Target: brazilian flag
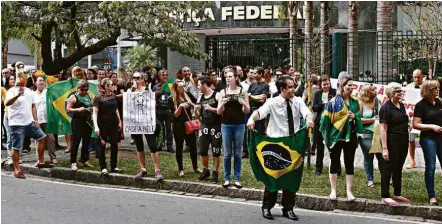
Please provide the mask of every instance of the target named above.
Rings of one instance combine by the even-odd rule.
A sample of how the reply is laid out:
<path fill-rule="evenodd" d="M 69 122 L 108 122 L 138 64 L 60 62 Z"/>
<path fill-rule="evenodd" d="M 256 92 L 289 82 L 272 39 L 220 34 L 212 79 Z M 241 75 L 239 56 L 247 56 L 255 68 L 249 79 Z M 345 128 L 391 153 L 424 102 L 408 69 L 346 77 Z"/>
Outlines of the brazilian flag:
<path fill-rule="evenodd" d="M 72 78 L 65 81 L 60 81 L 48 86 L 47 89 L 46 102 L 47 100 L 47 115 L 48 119 L 47 124 L 47 133 L 52 133 L 60 135 L 72 134 L 71 125 L 71 120 L 72 114 L 68 114 L 66 111 L 67 101 L 69 97 L 77 93 L 77 84 L 80 79 Z M 89 90 L 88 92 L 92 100 L 98 92 L 97 83 L 96 79 L 89 81 Z"/>
<path fill-rule="evenodd" d="M 288 190 L 294 192 L 298 191 L 302 179 L 303 169 L 303 158 L 305 154 L 307 139 L 307 129 L 304 127 L 293 135 L 285 137 L 276 138 L 272 138 L 260 135 L 257 131 L 249 131 L 249 147 L 248 147 L 250 162 L 252 169 L 257 180 L 264 183 L 271 193 L 280 190 Z"/>
<path fill-rule="evenodd" d="M 162 92 L 165 92 L 170 94 L 172 93 L 172 89 L 173 83 L 174 83 L 176 79 L 172 77 L 173 78 L 169 78 L 166 83 L 162 86 Z"/>

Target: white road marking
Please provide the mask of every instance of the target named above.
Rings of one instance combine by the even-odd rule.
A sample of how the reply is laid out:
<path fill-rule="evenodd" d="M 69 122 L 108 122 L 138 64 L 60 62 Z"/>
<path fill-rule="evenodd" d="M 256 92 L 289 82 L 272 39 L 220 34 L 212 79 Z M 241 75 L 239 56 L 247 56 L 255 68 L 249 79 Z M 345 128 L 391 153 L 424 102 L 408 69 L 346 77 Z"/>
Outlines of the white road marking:
<path fill-rule="evenodd" d="M 248 202 L 242 202 L 222 199 L 210 198 L 199 197 L 184 195 L 179 195 L 168 193 L 155 192 L 139 190 L 129 189 L 113 188 L 98 186 L 94 186 L 62 182 L 55 180 L 50 180 L 35 178 L 30 178 L 27 176 L 25 180 L 31 180 L 41 182 L 72 186 L 88 188 L 110 190 L 128 192 L 149 194 L 167 196 L 171 197 L 186 198 L 190 197 L 194 199 L 210 201 L 215 201 L 234 204 L 250 205 L 251 206 L 261 207 L 261 204 L 252 203 Z M 408 223 L 426 223 L 428 222 L 423 222 L 407 220 L 375 216 L 372 215 L 383 215 L 385 214 L 371 213 L 367 213 L 367 215 L 360 215 L 349 213 L 338 213 L 330 211 L 321 211 L 311 210 L 299 208 L 295 208 L 295 211 L 300 211 L 314 213 L 324 214 L 329 215 L 344 216 L 348 216 L 362 218 L 380 220 L 388 221 L 392 221 Z M 2 171 L 2 176 L 14 177 L 13 175 L 7 174 Z M 282 206 L 277 204 L 274 208 L 282 209 Z"/>

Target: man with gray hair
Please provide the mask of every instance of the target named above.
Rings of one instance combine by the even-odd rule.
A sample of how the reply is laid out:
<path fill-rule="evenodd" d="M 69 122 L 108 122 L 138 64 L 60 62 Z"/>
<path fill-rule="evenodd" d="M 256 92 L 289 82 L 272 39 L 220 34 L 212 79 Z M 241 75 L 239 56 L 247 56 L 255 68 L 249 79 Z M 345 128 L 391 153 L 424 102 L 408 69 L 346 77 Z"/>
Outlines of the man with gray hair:
<path fill-rule="evenodd" d="M 409 146 L 410 164 L 406 168 L 411 169 L 416 168 L 415 155 L 415 150 L 416 146 L 415 142 L 417 135 L 421 132 L 419 131 L 411 128 L 411 124 L 412 116 L 410 116 L 409 131 Z M 413 72 L 413 82 L 407 85 L 406 88 L 420 89 L 421 86 L 423 82 L 423 74 L 421 70 L 416 68 Z"/>

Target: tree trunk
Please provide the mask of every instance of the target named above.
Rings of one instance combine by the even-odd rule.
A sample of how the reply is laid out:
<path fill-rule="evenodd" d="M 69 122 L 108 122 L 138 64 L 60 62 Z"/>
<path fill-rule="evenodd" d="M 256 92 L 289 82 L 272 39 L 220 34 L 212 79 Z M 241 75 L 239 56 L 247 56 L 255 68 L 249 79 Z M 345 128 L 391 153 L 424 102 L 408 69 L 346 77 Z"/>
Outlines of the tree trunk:
<path fill-rule="evenodd" d="M 329 6 L 328 2 L 321 2 L 320 23 L 320 32 L 321 36 L 320 43 L 320 51 L 321 74 L 325 74 L 330 75 L 330 57 L 329 34 Z"/>
<path fill-rule="evenodd" d="M 310 70 L 313 69 L 313 56 L 312 58 L 313 52 L 312 54 L 313 46 L 312 47 L 313 42 L 313 2 L 309 1 L 305 1 L 304 6 L 305 26 L 305 54 L 306 61 L 305 70 L 305 74 L 308 78 L 310 75 Z"/>
<path fill-rule="evenodd" d="M 2 69 L 7 68 L 7 61 L 8 45 L 8 39 L 6 38 L 2 40 Z"/>
<path fill-rule="evenodd" d="M 347 54 L 347 69 L 348 73 L 353 79 L 358 80 L 359 67 L 358 44 L 358 13 L 357 2 L 353 1 L 349 1 L 348 16 L 348 31 Z"/>
<path fill-rule="evenodd" d="M 392 2 L 386 1 L 378 1 L 377 4 L 377 57 L 378 83 L 386 84 L 392 80 L 392 60 L 393 56 L 392 54 L 393 50 L 393 46 L 392 41 L 393 41 L 392 6 Z"/>
<path fill-rule="evenodd" d="M 297 44 L 299 36 L 298 35 L 298 22 L 297 15 L 299 8 L 299 2 L 295 1 L 290 1 L 288 7 L 289 22 L 290 32 L 290 62 L 291 64 L 295 69 L 296 70 L 298 66 L 297 53 Z"/>

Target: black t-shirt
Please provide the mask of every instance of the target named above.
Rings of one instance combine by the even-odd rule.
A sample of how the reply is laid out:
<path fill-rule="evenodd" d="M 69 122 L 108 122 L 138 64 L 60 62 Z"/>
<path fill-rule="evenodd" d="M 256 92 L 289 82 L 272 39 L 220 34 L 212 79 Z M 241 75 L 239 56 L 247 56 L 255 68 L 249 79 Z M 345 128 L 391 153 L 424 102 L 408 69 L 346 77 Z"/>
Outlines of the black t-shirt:
<path fill-rule="evenodd" d="M 388 135 L 393 134 L 404 135 L 408 135 L 408 121 L 409 119 L 404 106 L 403 103 L 400 103 L 400 109 L 398 108 L 389 100 L 381 107 L 379 114 L 379 119 L 380 123 L 384 123 L 388 124 L 387 133 Z"/>
<path fill-rule="evenodd" d="M 156 110 L 157 114 L 162 113 L 166 113 L 168 112 L 170 107 L 169 106 L 168 100 L 171 94 L 170 93 L 163 90 L 163 86 L 160 82 L 153 87 L 153 91 L 156 92 L 156 91 L 160 91 L 160 92 L 156 97 Z"/>
<path fill-rule="evenodd" d="M 417 103 L 415 107 L 414 113 L 414 117 L 422 118 L 421 119 L 422 124 L 434 124 L 440 126 L 442 126 L 442 104 L 440 100 L 439 99 L 435 99 L 435 105 L 423 99 Z M 442 133 L 437 133 L 432 130 L 422 130 L 421 133 L 421 138 L 436 137 L 442 137 Z"/>
<path fill-rule="evenodd" d="M 113 94 L 105 96 L 106 95 L 101 94 L 96 96 L 95 96 L 93 104 L 95 106 L 98 108 L 98 112 L 97 117 L 98 122 L 110 122 L 119 123 L 118 118 L 116 112 L 116 111 L 118 107 L 118 102 L 117 97 Z"/>
<path fill-rule="evenodd" d="M 222 81 L 224 80 L 221 80 L 216 83 L 215 91 L 218 92 L 219 92 L 227 87 L 226 83 L 224 82 Z"/>
<path fill-rule="evenodd" d="M 217 92 L 213 92 L 211 96 L 207 98 L 202 93 L 201 95 L 197 103 L 197 104 L 201 105 L 201 109 L 200 112 L 201 116 L 202 124 L 211 125 L 221 125 L 222 116 L 217 114 L 217 113 L 205 110 L 204 109 L 204 105 L 208 105 L 214 108 L 217 108 L 218 104 L 216 97 Z"/>
<path fill-rule="evenodd" d="M 258 82 L 260 83 L 253 82 L 248 89 L 249 96 L 250 95 L 257 95 L 266 94 L 268 98 L 270 97 L 270 93 L 269 86 L 266 82 Z M 250 101 L 250 105 L 251 109 L 255 110 L 257 109 L 265 103 L 254 102 L 256 101 Z"/>
<path fill-rule="evenodd" d="M 183 109 L 185 108 L 181 108 L 181 112 L 179 116 L 177 117 L 173 116 L 173 122 L 179 122 L 183 123 L 186 121 L 192 120 L 191 107 L 188 107 L 186 110 L 189 117 L 189 119 L 187 116 L 184 110 Z M 168 106 L 170 111 L 171 111 L 173 115 L 176 109 L 176 108 L 173 101 L 172 97 L 169 97 L 168 100 Z M 178 108 L 180 104 L 185 102 L 178 102 L 177 105 Z"/>

